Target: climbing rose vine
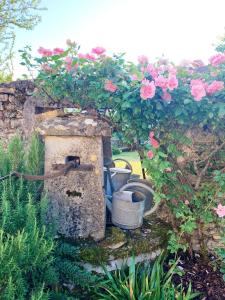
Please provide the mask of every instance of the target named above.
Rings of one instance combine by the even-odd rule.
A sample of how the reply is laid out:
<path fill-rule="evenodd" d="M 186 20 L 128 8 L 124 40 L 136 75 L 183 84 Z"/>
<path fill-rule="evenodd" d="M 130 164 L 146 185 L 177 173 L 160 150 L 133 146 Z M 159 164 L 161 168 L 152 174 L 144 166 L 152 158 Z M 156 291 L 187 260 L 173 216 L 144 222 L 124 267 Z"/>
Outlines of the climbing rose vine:
<path fill-rule="evenodd" d="M 58 101 L 67 100 L 71 101 L 76 109 L 96 111 L 108 119 L 123 136 L 124 140 L 128 143 L 132 143 L 139 153 L 155 190 L 155 201 L 163 201 L 172 213 L 173 218 L 171 236 L 169 246 L 170 250 L 174 252 L 181 248 L 185 249 L 190 246 L 192 233 L 198 228 L 199 235 L 203 227 L 212 222 L 220 220 L 224 218 L 225 180 L 224 174 L 225 158 L 224 149 L 225 141 L 225 91 L 224 87 L 225 73 L 225 53 L 223 47 L 219 47 L 220 51 L 209 58 L 209 63 L 205 65 L 200 59 L 192 62 L 185 61 L 182 66 L 176 66 L 165 58 L 151 63 L 146 55 L 139 56 L 137 64 L 125 60 L 123 55 L 108 55 L 107 50 L 100 46 L 94 47 L 87 53 L 80 52 L 80 46 L 67 39 L 67 48 L 46 49 L 41 46 L 38 50 L 38 57 L 33 58 L 30 53 L 31 49 L 27 48 L 22 52 L 23 64 L 27 65 L 28 69 L 37 73 L 35 81 L 41 95 Z"/>

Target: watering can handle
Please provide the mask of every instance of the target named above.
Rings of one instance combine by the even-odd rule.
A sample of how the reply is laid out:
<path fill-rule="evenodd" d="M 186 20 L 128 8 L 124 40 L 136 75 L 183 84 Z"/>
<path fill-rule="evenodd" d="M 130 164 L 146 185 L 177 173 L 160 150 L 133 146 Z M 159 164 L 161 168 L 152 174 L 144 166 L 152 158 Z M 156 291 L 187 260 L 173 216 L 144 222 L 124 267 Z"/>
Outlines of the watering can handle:
<path fill-rule="evenodd" d="M 118 173 L 114 172 L 113 174 L 111 170 L 111 178 L 112 178 Z"/>
<path fill-rule="evenodd" d="M 133 182 L 128 183 L 121 188 L 120 191 L 123 191 L 129 188 L 129 187 L 133 187 L 135 186 L 144 188 L 154 195 L 154 193 L 153 189 L 149 186 L 143 183 L 133 181 Z M 160 204 L 160 202 L 157 202 L 152 208 L 144 213 L 144 217 L 150 215 L 155 212 L 158 208 Z"/>

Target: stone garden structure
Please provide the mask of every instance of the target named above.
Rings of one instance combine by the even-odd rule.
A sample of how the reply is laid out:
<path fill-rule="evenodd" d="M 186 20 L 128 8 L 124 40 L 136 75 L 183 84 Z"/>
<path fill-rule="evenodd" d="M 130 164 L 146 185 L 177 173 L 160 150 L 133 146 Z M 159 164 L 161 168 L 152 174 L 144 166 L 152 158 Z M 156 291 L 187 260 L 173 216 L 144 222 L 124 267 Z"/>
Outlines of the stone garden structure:
<path fill-rule="evenodd" d="M 45 186 L 50 204 L 49 215 L 50 221 L 58 221 L 57 227 L 60 234 L 70 238 L 86 238 L 91 237 L 95 240 L 100 240 L 104 238 L 105 234 L 106 204 L 103 189 L 103 137 L 111 137 L 111 130 L 108 124 L 99 119 L 83 114 L 76 114 L 75 116 L 59 117 L 42 122 L 37 129 L 40 134 L 44 136 L 45 148 L 45 173 L 54 173 L 54 166 L 64 165 L 67 161 L 78 160 L 80 164 L 77 169 L 73 169 L 65 175 L 60 176 L 52 179 L 45 180 Z"/>
<path fill-rule="evenodd" d="M 63 112 L 63 108 L 69 108 L 74 107 L 72 103 L 66 99 L 60 103 L 40 97 L 35 97 L 35 87 L 32 82 L 24 80 L 0 85 L 0 141 L 4 146 L 11 137 L 17 133 L 21 134 L 26 142 L 29 138 L 34 129 L 38 127 L 39 133 L 45 137 L 45 172 L 54 172 L 53 165 L 58 164 L 65 164 L 66 160 L 71 156 L 78 156 L 82 164 L 89 164 L 93 165 L 93 171 L 83 171 L 79 170 L 70 172 L 66 175 L 53 180 L 46 180 L 45 185 L 50 197 L 52 206 L 50 217 L 53 220 L 59 219 L 59 232 L 69 237 L 86 237 L 90 236 L 97 240 L 104 238 L 105 224 L 105 205 L 103 191 L 103 158 L 111 158 L 110 135 L 110 130 L 107 124 L 93 116 L 65 116 Z M 204 230 L 204 234 L 207 241 L 207 248 L 212 251 L 219 245 L 221 228 L 216 224 L 210 224 Z M 170 213 L 162 202 L 161 208 L 158 209 L 157 216 L 170 224 Z M 193 236 L 193 248 L 199 251 L 200 243 L 197 232 Z"/>

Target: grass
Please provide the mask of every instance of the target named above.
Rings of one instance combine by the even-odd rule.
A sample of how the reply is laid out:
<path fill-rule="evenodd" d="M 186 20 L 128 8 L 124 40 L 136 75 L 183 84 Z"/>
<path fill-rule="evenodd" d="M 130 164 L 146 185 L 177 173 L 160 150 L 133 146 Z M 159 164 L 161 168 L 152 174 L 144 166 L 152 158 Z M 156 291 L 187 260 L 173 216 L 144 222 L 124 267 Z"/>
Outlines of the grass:
<path fill-rule="evenodd" d="M 132 165 L 134 175 L 135 174 L 139 174 L 141 177 L 142 179 L 142 172 L 140 159 L 138 153 L 134 151 L 130 151 L 132 152 L 123 152 L 117 155 L 114 155 L 113 158 L 114 159 L 122 158 L 126 160 Z M 121 162 L 117 162 L 116 165 L 116 167 L 120 167 L 121 168 L 125 167 L 125 163 Z"/>

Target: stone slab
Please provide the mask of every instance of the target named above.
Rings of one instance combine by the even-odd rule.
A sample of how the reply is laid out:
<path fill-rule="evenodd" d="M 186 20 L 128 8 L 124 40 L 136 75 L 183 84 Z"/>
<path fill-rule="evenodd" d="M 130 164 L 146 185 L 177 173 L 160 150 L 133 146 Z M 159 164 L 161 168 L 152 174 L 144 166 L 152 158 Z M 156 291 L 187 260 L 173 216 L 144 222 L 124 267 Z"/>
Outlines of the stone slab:
<path fill-rule="evenodd" d="M 111 137 L 111 130 L 108 123 L 102 120 L 97 117 L 84 114 L 76 114 L 71 116 L 61 117 L 56 117 L 54 120 L 50 119 L 44 121 L 37 127 L 37 131 L 42 135 L 47 136 L 101 136 Z"/>

